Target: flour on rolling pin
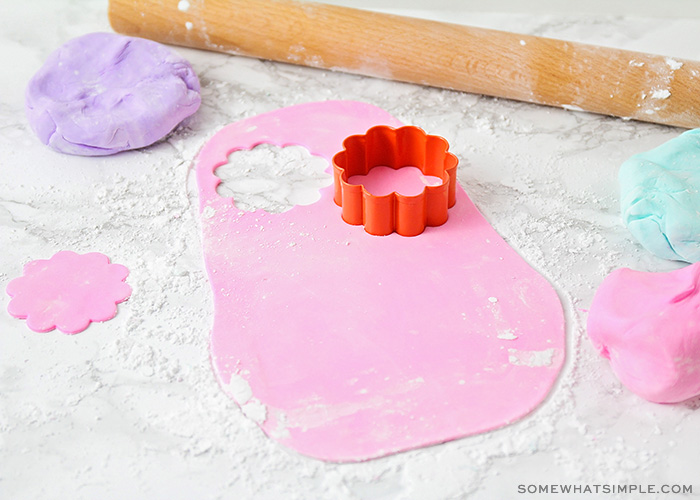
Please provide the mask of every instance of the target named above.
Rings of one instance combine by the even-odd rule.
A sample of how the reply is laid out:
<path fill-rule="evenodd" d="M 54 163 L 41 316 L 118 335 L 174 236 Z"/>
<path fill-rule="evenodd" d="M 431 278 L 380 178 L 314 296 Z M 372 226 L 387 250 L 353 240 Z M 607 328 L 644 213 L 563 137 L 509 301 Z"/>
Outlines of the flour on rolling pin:
<path fill-rule="evenodd" d="M 700 127 L 700 95 L 696 90 L 700 81 L 700 63 L 629 51 L 532 36 L 294 0 L 141 0 L 109 0 L 110 23 L 117 32 L 154 39 L 161 42 L 451 89 L 688 128 Z"/>

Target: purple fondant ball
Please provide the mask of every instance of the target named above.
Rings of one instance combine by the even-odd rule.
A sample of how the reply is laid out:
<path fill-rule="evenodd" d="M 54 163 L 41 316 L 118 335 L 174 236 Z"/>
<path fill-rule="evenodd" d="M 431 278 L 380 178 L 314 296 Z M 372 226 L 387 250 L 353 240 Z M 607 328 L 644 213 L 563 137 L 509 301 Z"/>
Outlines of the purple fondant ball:
<path fill-rule="evenodd" d="M 26 92 L 26 109 L 29 123 L 42 142 L 63 153 L 92 156 L 109 155 L 120 151 L 147 146 L 166 136 L 185 118 L 193 114 L 200 105 L 200 87 L 198 79 L 190 64 L 167 47 L 149 40 L 108 33 L 92 33 L 71 40 L 50 55 L 45 63 L 29 82 Z"/>

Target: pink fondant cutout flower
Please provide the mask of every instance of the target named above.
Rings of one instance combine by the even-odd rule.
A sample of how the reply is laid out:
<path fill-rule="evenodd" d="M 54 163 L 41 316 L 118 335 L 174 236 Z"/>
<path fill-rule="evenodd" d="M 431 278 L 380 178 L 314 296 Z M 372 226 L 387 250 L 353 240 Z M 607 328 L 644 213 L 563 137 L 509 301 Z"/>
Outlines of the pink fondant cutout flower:
<path fill-rule="evenodd" d="M 33 331 L 46 332 L 56 328 L 62 332 L 72 334 L 80 332 L 87 328 L 91 321 L 105 321 L 115 317 L 117 310 L 117 304 L 127 299 L 131 293 L 131 287 L 124 282 L 129 273 L 126 267 L 116 264 L 111 264 L 108 257 L 100 253 L 77 254 L 70 251 L 60 251 L 48 260 L 34 260 L 25 265 L 23 275 L 11 281 L 7 286 L 6 291 L 12 298 L 8 306 L 8 312 L 14 317 L 27 320 L 27 326 Z"/>

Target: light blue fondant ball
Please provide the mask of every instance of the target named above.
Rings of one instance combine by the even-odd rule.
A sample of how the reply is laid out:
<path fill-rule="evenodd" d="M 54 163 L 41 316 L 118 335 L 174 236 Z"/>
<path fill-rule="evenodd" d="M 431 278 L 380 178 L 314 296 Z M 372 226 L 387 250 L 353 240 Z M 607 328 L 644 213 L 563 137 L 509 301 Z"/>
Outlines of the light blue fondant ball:
<path fill-rule="evenodd" d="M 622 164 L 619 174 L 621 193 L 621 208 L 623 221 L 637 240 L 647 249 L 659 257 L 693 263 L 700 261 L 700 129 L 690 130 L 652 150 L 634 156 Z"/>

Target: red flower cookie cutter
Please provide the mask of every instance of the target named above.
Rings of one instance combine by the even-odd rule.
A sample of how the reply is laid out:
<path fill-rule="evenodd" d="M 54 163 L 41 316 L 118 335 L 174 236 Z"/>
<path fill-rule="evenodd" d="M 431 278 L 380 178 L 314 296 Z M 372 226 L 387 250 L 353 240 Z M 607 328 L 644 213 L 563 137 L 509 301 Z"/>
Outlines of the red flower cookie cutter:
<path fill-rule="evenodd" d="M 421 234 L 427 226 L 440 226 L 448 220 L 448 209 L 455 204 L 456 171 L 458 163 L 457 157 L 448 151 L 450 145 L 441 136 L 427 135 L 422 129 L 412 126 L 394 128 L 387 126 L 377 126 L 368 130 L 366 134 L 350 136 L 343 141 L 343 149 L 333 157 L 334 186 L 334 201 L 342 210 L 342 220 L 353 225 L 364 225 L 365 231 L 373 235 L 388 235 L 394 231 L 403 236 L 415 236 Z M 419 195 L 408 196 L 395 192 L 382 196 L 371 195 L 362 184 L 349 184 L 348 179 L 355 175 L 366 175 L 373 167 L 385 166 L 397 169 L 410 166 L 419 168 L 424 175 L 439 177 L 443 183 L 433 186 L 426 186 Z"/>

